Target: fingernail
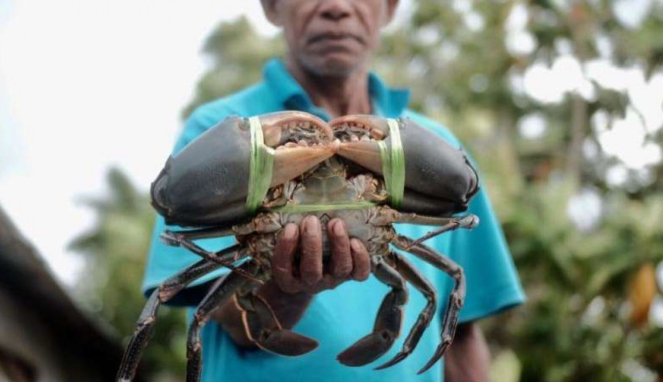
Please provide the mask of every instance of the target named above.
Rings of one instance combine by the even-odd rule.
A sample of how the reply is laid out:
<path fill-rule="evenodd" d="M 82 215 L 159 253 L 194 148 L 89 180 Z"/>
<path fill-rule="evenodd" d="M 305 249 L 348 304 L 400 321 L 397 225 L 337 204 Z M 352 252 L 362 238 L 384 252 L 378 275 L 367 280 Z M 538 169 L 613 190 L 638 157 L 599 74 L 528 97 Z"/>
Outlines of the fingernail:
<path fill-rule="evenodd" d="M 344 230 L 343 223 L 340 221 L 336 221 L 332 228 L 332 229 L 335 235 L 340 236 L 341 236 L 344 234 Z"/>
<path fill-rule="evenodd" d="M 292 239 L 295 237 L 296 231 L 296 227 L 292 224 L 287 224 L 283 233 L 283 238 L 288 239 Z"/>
<path fill-rule="evenodd" d="M 319 222 L 318 219 L 312 216 L 305 217 L 306 221 L 304 223 L 304 230 L 308 233 L 317 230 Z"/>
<path fill-rule="evenodd" d="M 363 247 L 361 242 L 357 239 L 351 239 L 350 243 L 353 250 L 358 252 L 363 250 L 362 246 Z"/>

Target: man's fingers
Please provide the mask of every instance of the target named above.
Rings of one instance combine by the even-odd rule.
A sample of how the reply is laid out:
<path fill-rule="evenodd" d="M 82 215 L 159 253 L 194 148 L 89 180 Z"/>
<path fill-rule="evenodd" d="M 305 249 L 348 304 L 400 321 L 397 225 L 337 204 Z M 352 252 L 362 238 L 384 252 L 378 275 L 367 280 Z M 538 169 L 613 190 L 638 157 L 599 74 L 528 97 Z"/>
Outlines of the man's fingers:
<path fill-rule="evenodd" d="M 331 250 L 331 254 L 329 274 L 323 274 L 322 244 L 322 233 L 321 224 L 318 218 L 314 216 L 307 216 L 302 221 L 300 227 L 290 223 L 285 226 L 277 241 L 272 260 L 273 277 L 276 283 L 284 292 L 293 293 L 306 290 L 310 293 L 316 293 L 323 290 L 332 289 L 349 278 L 361 281 L 366 280 L 370 274 L 370 258 L 368 252 L 362 242 L 357 239 L 350 239 L 343 221 L 339 219 L 332 219 L 329 223 L 327 229 Z M 300 254 L 299 271 L 301 280 L 296 276 L 295 257 L 299 247 Z"/>
<path fill-rule="evenodd" d="M 273 276 L 278 286 L 285 292 L 292 293 L 298 291 L 298 287 L 299 281 L 293 277 L 293 264 L 299 238 L 299 232 L 298 227 L 294 224 L 290 223 L 286 225 L 277 241 L 274 251 L 274 255 L 272 259 L 272 268 Z"/>
<path fill-rule="evenodd" d="M 328 236 L 330 241 L 331 249 L 330 273 L 337 279 L 344 280 L 352 273 L 353 267 L 353 261 L 350 248 L 350 240 L 343 221 L 337 218 L 330 220 L 328 227 Z"/>
<path fill-rule="evenodd" d="M 300 272 L 302 281 L 308 285 L 313 285 L 322 279 L 323 272 L 322 251 L 322 233 L 320 223 L 317 217 L 313 216 L 306 216 L 301 223 L 301 251 Z"/>
<path fill-rule="evenodd" d="M 325 274 L 322 280 L 318 283 L 319 287 L 319 291 L 332 290 L 334 289 L 341 284 L 349 280 L 347 279 L 339 279 L 335 277 L 330 274 Z"/>
<path fill-rule="evenodd" d="M 363 244 L 360 240 L 354 238 L 350 240 L 352 260 L 354 265 L 352 273 L 352 278 L 359 281 L 364 281 L 369 277 L 371 269 L 370 266 L 370 258 L 368 252 Z"/>

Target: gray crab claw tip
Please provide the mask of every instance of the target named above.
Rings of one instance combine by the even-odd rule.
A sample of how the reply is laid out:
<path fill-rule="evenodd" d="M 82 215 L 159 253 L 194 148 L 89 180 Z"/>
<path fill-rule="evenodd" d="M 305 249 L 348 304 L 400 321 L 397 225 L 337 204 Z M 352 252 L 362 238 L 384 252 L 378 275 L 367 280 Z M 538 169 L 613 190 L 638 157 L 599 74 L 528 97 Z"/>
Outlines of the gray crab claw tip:
<path fill-rule="evenodd" d="M 417 372 L 417 375 L 420 375 L 424 373 L 430 369 L 435 363 L 436 361 L 434 362 L 430 362 L 425 366 Z"/>
<path fill-rule="evenodd" d="M 425 366 L 416 374 L 419 375 L 425 372 L 429 369 L 442 358 L 445 353 L 447 348 L 450 343 L 444 344 L 443 342 L 438 348 L 435 353 Z"/>
<path fill-rule="evenodd" d="M 374 368 L 373 370 L 382 370 L 392 366 L 400 362 L 406 358 L 408 354 L 402 353 L 398 353 L 396 356 L 387 362 Z"/>

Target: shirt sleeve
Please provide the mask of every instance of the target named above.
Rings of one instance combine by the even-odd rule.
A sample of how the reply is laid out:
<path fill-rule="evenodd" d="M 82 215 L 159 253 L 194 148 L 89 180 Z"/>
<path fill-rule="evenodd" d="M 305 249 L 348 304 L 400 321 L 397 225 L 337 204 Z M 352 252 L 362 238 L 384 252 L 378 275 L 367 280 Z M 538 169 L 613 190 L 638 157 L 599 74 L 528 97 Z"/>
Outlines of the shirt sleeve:
<path fill-rule="evenodd" d="M 477 215 L 480 220 L 479 225 L 472 230 L 463 230 L 455 231 L 451 243 L 451 252 L 455 261 L 464 269 L 467 285 L 467 292 L 464 306 L 460 315 L 460 323 L 474 320 L 494 314 L 524 302 L 525 296 L 501 227 L 496 217 L 484 187 L 471 200 L 468 212 Z"/>
<path fill-rule="evenodd" d="M 147 296 L 163 282 L 201 259 L 200 257 L 183 248 L 170 246 L 162 243 L 158 236 L 165 230 L 181 231 L 182 227 L 166 225 L 163 217 L 157 215 L 152 235 L 147 266 L 142 288 L 143 292 Z M 200 108 L 188 118 L 172 153 L 177 154 L 188 144 L 208 129 L 233 113 L 225 110 L 217 110 L 213 113 Z M 195 305 L 204 295 L 206 288 L 201 288 L 200 286 L 228 272 L 224 267 L 201 277 L 193 282 L 168 303 L 174 305 Z M 210 251 L 218 251 L 236 243 L 233 236 L 220 238 L 197 240 L 197 244 Z"/>

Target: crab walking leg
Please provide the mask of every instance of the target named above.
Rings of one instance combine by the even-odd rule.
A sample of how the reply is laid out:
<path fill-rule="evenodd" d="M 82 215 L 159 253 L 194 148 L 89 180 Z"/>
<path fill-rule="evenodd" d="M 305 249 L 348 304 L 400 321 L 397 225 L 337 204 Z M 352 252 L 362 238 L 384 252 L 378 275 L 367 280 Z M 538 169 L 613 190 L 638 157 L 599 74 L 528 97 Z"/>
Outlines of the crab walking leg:
<path fill-rule="evenodd" d="M 152 292 L 137 322 L 137 326 L 133 335 L 127 347 L 118 371 L 116 380 L 119 382 L 124 382 L 133 380 L 139 362 L 143 351 L 150 337 L 152 328 L 156 321 L 157 312 L 161 304 L 167 302 L 188 285 L 195 280 L 221 267 L 223 264 L 204 259 L 194 264 L 172 277 L 168 279 Z M 234 246 L 226 249 L 215 254 L 221 261 L 228 261 L 237 257 L 238 246 Z"/>
<path fill-rule="evenodd" d="M 412 247 L 441 234 L 461 228 L 466 229 L 472 229 L 478 225 L 480 219 L 475 215 L 471 214 L 456 218 L 446 218 L 423 216 L 412 214 L 400 214 L 396 221 L 398 223 L 409 223 L 425 225 L 440 225 L 439 229 L 432 230 L 423 236 L 412 242 Z"/>
<path fill-rule="evenodd" d="M 236 291 L 243 287 L 250 287 L 257 284 L 255 282 L 245 277 L 237 272 L 233 271 L 225 277 L 216 281 L 210 290 L 197 307 L 190 326 L 187 338 L 187 369 L 186 382 L 199 382 L 202 363 L 202 345 L 200 339 L 200 330 L 209 319 L 213 311 L 224 303 L 227 299 L 231 298 Z M 254 274 L 258 271 L 258 264 L 251 260 L 237 267 L 247 273 Z"/>
<path fill-rule="evenodd" d="M 232 263 L 239 259 L 238 258 L 227 260 L 220 260 L 217 255 L 217 253 L 208 251 L 199 246 L 186 237 L 186 232 L 180 232 L 166 231 L 161 234 L 161 238 L 167 245 L 174 246 L 181 246 L 185 248 L 204 259 L 218 263 L 229 269 L 257 282 L 262 284 L 262 281 L 258 279 L 253 275 L 246 272 L 240 268 L 235 267 Z M 239 248 L 239 244 L 237 244 L 230 248 Z"/>
<path fill-rule="evenodd" d="M 434 288 L 426 278 L 421 274 L 419 270 L 406 259 L 400 255 L 391 251 L 389 257 L 393 262 L 396 269 L 405 279 L 424 295 L 427 301 L 426 305 L 419 315 L 416 321 L 404 342 L 402 349 L 397 355 L 387 362 L 375 368 L 377 370 L 385 369 L 398 363 L 408 357 L 416 347 L 425 330 L 429 325 L 435 314 L 437 305 L 437 295 Z"/>
<path fill-rule="evenodd" d="M 405 279 L 379 255 L 371 256 L 372 272 L 378 280 L 393 288 L 384 298 L 378 312 L 372 333 L 359 340 L 336 357 L 343 364 L 349 366 L 363 366 L 375 360 L 389 350 L 400 332 L 403 314 L 403 308 L 409 298 Z"/>
<path fill-rule="evenodd" d="M 309 338 L 293 332 L 282 327 L 269 304 L 261 297 L 250 292 L 242 295 L 236 294 L 234 298 L 237 305 L 242 312 L 242 318 L 247 337 L 263 350 L 282 355 L 291 356 L 297 356 L 305 354 L 317 348 L 318 342 Z"/>
<path fill-rule="evenodd" d="M 414 244 L 413 240 L 399 234 L 392 242 L 398 248 L 411 253 L 450 275 L 455 280 L 455 285 L 449 299 L 443 322 L 443 326 L 441 335 L 442 341 L 436 350 L 433 356 L 423 368 L 417 374 L 423 373 L 436 363 L 444 354 L 451 343 L 452 343 L 458 321 L 459 313 L 463 305 L 466 292 L 466 284 L 464 274 L 461 267 L 451 260 L 441 255 L 429 247 L 422 244 Z"/>
<path fill-rule="evenodd" d="M 220 227 L 211 227 L 199 229 L 182 231 L 171 231 L 167 230 L 163 232 L 161 236 L 163 240 L 168 240 L 170 236 L 177 235 L 184 238 L 191 240 L 201 239 L 208 238 L 217 238 L 234 235 L 232 227 L 222 226 Z"/>

